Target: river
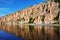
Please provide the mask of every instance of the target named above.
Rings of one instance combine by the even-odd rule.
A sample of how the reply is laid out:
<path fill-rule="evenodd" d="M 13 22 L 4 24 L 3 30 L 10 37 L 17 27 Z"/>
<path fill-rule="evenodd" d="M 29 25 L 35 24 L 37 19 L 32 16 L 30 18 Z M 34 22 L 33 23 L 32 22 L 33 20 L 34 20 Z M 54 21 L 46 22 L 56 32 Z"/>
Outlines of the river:
<path fill-rule="evenodd" d="M 29 40 L 60 40 L 60 26 L 56 26 L 46 25 L 48 26 L 44 25 L 39 26 L 41 25 L 1 25 L 0 28 L 0 39 L 5 40 L 24 40 L 22 39 Z"/>

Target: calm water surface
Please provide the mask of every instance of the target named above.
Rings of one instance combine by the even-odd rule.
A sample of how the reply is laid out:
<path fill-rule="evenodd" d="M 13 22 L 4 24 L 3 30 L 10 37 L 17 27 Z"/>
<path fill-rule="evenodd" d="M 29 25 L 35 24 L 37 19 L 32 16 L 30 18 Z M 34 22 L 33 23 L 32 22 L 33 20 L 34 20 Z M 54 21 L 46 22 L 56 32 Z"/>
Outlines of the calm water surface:
<path fill-rule="evenodd" d="M 22 36 L 21 38 L 19 38 L 14 35 L 8 33 L 2 30 L 0 30 L 0 40 L 23 40 Z"/>
<path fill-rule="evenodd" d="M 60 40 L 60 26 L 56 26 L 48 25 L 41 25 L 43 26 L 37 25 L 21 25 L 23 26 L 15 25 L 1 25 L 0 28 L 1 29 L 0 32 L 0 40 L 23 40 L 23 38 L 26 40 Z"/>

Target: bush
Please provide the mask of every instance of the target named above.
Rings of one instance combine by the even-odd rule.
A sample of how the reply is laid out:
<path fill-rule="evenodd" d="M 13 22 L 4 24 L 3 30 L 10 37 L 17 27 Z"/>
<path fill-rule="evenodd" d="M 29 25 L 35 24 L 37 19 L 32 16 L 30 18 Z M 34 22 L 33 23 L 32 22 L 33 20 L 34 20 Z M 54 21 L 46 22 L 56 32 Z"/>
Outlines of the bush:
<path fill-rule="evenodd" d="M 58 15 L 52 20 L 57 20 L 58 22 L 59 16 L 59 12 Z"/>
<path fill-rule="evenodd" d="M 28 23 L 34 23 L 34 20 L 31 16 Z"/>
<path fill-rule="evenodd" d="M 29 24 L 29 29 L 31 33 L 34 29 L 34 26 L 30 25 Z M 28 23 L 34 23 L 34 20 L 31 16 Z"/>
<path fill-rule="evenodd" d="M 45 15 L 43 15 L 42 18 L 42 22 L 44 22 Z"/>

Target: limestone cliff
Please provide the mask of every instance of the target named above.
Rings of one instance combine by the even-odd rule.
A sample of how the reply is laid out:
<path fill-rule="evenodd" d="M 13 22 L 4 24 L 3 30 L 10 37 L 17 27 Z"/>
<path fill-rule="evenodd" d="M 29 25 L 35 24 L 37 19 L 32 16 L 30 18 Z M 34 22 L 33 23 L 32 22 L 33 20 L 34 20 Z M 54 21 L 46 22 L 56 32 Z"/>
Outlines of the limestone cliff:
<path fill-rule="evenodd" d="M 10 14 L 0 18 L 0 22 L 7 22 L 12 21 L 10 22 L 19 21 L 22 23 L 22 22 L 25 23 L 43 23 L 41 22 L 48 23 L 52 23 L 57 22 L 59 18 L 56 20 L 56 18 L 59 14 L 59 10 L 58 5 L 60 5 L 56 2 L 52 2 L 54 1 L 50 2 L 52 1 L 47 1 L 49 2 L 41 3 L 37 5 L 32 6 L 23 10 L 21 10 L 12 14 Z M 54 18 L 55 18 L 55 19 L 54 20 Z"/>

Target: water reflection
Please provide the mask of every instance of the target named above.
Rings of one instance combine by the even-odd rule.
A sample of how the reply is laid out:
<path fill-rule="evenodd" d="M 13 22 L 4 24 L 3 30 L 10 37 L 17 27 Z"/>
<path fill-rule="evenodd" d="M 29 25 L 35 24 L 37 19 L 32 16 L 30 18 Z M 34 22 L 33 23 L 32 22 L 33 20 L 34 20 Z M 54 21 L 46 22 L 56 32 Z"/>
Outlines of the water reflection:
<path fill-rule="evenodd" d="M 24 40 L 21 38 L 19 38 L 14 35 L 8 33 L 2 30 L 0 30 L 0 40 Z"/>
<path fill-rule="evenodd" d="M 60 35 L 60 26 L 48 26 L 44 25 L 40 26 L 41 25 L 37 26 L 39 25 L 2 25 L 1 24 L 0 29 L 12 34 L 16 35 L 17 37 L 21 37 L 25 39 L 26 40 L 60 40 L 60 37 L 59 39 Z"/>

